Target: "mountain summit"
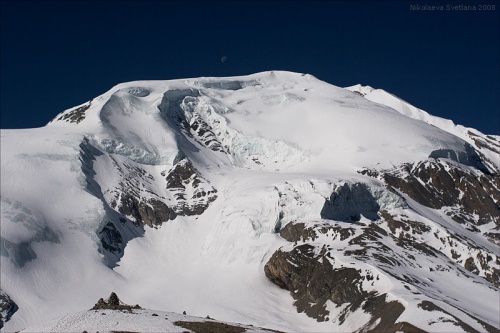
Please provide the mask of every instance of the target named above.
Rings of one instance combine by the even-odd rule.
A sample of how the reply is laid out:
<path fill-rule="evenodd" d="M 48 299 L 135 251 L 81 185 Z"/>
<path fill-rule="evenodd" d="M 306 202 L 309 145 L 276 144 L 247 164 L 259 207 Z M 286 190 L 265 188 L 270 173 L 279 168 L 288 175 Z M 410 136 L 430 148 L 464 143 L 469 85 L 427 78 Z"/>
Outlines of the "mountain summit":
<path fill-rule="evenodd" d="M 183 309 L 196 316 L 212 315 L 218 319 L 286 331 L 435 331 L 498 332 L 500 307 L 500 138 L 435 117 L 382 90 L 359 85 L 342 89 L 305 74 L 273 71 L 238 77 L 129 82 L 117 85 L 104 94 L 56 116 L 47 126 L 34 129 L 1 131 L 1 305 L 3 330 L 13 331 L 40 324 L 60 316 L 90 308 L 98 297 L 112 290 L 149 308 L 180 313 Z"/>

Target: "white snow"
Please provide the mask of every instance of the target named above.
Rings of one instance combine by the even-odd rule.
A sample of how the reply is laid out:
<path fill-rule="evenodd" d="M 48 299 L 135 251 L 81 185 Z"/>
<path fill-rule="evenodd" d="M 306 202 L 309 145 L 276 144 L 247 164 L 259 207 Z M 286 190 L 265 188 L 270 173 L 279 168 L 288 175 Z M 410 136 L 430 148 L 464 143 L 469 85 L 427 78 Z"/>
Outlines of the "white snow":
<path fill-rule="evenodd" d="M 349 88 L 361 92 L 364 97 L 306 75 L 284 72 L 265 72 L 247 76 L 228 78 L 205 78 L 163 81 L 139 81 L 121 84 L 93 100 L 80 124 L 55 121 L 42 128 L 25 130 L 1 130 L 1 288 L 18 304 L 19 309 L 5 325 L 3 331 L 14 331 L 30 327 L 30 331 L 89 331 L 107 324 L 103 330 L 177 330 L 168 323 L 179 315 L 155 311 L 159 316 L 150 316 L 147 309 L 139 321 L 132 314 L 86 312 L 98 299 L 114 291 L 126 300 L 148 308 L 179 313 L 186 310 L 189 314 L 287 331 L 343 331 L 361 327 L 369 318 L 362 310 L 352 314 L 345 327 L 332 320 L 322 323 L 296 311 L 291 294 L 271 283 L 263 273 L 264 265 L 276 249 L 291 245 L 275 233 L 276 222 L 281 218 L 282 226 L 294 221 L 322 224 L 320 212 L 326 198 L 343 183 L 367 182 L 370 191 L 382 208 L 432 226 L 436 232 L 464 234 L 487 251 L 498 254 L 498 248 L 437 212 L 407 199 L 412 209 L 397 195 L 382 187 L 382 183 L 357 173 L 363 167 L 389 168 L 399 164 L 426 160 L 434 150 L 445 148 L 464 153 L 466 138 L 447 121 L 439 121 L 370 87 Z M 123 164 L 140 167 L 156 180 L 149 183 L 140 177 L 133 179 L 141 190 L 141 199 L 152 198 L 150 191 L 169 200 L 162 172 L 171 169 L 177 158 L 183 154 L 192 161 L 197 170 L 217 189 L 217 198 L 202 215 L 176 218 L 158 228 L 130 227 L 130 240 L 115 268 L 108 267 L 97 234 L 107 221 L 106 206 L 113 199 L 113 192 L 126 176 Z M 464 281 L 452 272 L 429 273 L 429 267 L 443 262 L 420 262 L 421 269 L 406 267 L 412 274 L 428 276 L 436 281 L 418 291 L 429 297 L 447 297 L 451 303 L 498 325 L 499 300 L 491 286 L 477 283 L 474 277 Z M 350 265 L 381 278 L 365 288 L 388 293 L 388 300 L 398 300 L 409 306 L 403 317 L 412 321 L 426 311 L 416 309 L 418 299 L 374 262 L 364 262 L 342 255 L 343 250 L 357 247 L 336 239 L 329 243 L 338 253 L 334 265 Z M 210 126 L 218 142 L 227 148 L 228 154 L 213 151 L 175 127 L 166 117 L 173 108 L 189 122 L 196 116 Z M 85 139 L 100 152 L 92 160 L 93 175 L 82 172 L 80 145 Z M 423 328 L 449 329 L 446 323 L 429 323 L 434 317 L 418 321 Z M 103 198 L 88 191 L 87 181 L 90 176 L 98 186 Z M 421 239 L 438 247 L 438 239 Z M 321 234 L 318 242 L 335 236 Z M 464 254 L 466 243 L 456 247 Z M 61 316 L 47 326 L 42 323 Z M 363 218 L 360 224 L 372 222 Z"/>
<path fill-rule="evenodd" d="M 108 332 L 159 332 L 178 333 L 187 332 L 186 328 L 174 324 L 177 322 L 209 322 L 225 324 L 211 319 L 197 317 L 169 312 L 144 309 L 135 309 L 131 311 L 103 310 L 91 310 L 74 313 L 57 318 L 45 324 L 29 327 L 20 332 L 52 332 L 56 333 L 63 332 L 99 332 L 103 333 Z M 230 323 L 227 324 L 244 328 L 247 333 L 257 333 L 270 332 L 269 330 L 261 329 L 255 327 Z"/>
<path fill-rule="evenodd" d="M 363 86 L 359 84 L 357 85 L 345 88 L 345 89 L 362 94 L 367 100 L 389 107 L 407 117 L 421 121 L 434 126 L 464 140 L 470 144 L 474 145 L 474 141 L 472 138 L 470 133 L 477 136 L 485 137 L 484 134 L 472 128 L 468 128 L 461 125 L 456 124 L 451 120 L 432 115 L 425 111 L 414 106 L 394 95 L 381 89 L 375 89 L 369 86 Z M 494 138 L 497 142 L 494 146 L 497 152 L 492 151 L 479 146 L 476 147 L 488 158 L 493 162 L 496 169 L 498 172 L 500 160 L 498 157 L 498 143 L 499 137 L 490 135 L 490 138 Z"/>

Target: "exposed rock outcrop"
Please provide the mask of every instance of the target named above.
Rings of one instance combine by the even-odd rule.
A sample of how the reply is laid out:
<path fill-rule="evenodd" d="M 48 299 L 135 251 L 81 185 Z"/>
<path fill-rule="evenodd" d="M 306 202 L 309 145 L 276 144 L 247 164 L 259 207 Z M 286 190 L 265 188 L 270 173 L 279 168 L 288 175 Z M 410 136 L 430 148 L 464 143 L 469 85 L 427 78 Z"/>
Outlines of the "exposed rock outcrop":
<path fill-rule="evenodd" d="M 113 253 L 121 253 L 122 251 L 123 241 L 122 236 L 115 226 L 112 222 L 108 222 L 98 234 L 101 240 L 101 243 L 104 249 Z"/>
<path fill-rule="evenodd" d="M 175 321 L 174 325 L 188 329 L 193 332 L 198 333 L 207 332 L 230 333 L 243 333 L 247 331 L 247 329 L 243 327 L 231 325 L 224 323 L 205 321 L 201 322 L 187 321 Z"/>
<path fill-rule="evenodd" d="M 92 100 L 88 101 L 88 102 L 81 106 L 65 112 L 55 117 L 51 122 L 58 121 L 64 121 L 66 122 L 78 124 L 79 123 L 85 119 L 85 112 L 90 108 L 92 104 Z"/>
<path fill-rule="evenodd" d="M 291 242 L 300 242 L 315 241 L 320 235 L 324 235 L 328 234 L 332 235 L 333 239 L 338 239 L 342 241 L 347 239 L 355 234 L 355 229 L 351 227 L 347 226 L 333 225 L 328 223 L 312 225 L 308 225 L 305 223 L 297 222 L 295 223 L 289 223 L 282 228 L 279 233 L 281 237 Z"/>
<path fill-rule="evenodd" d="M 118 297 L 116 293 L 112 292 L 108 298 L 108 299 L 105 300 L 101 297 L 91 310 L 101 310 L 105 309 L 114 310 L 124 310 L 141 309 L 141 308 L 138 304 L 133 306 L 123 303 Z"/>
<path fill-rule="evenodd" d="M 159 179 L 137 166 L 133 166 L 129 163 L 116 164 L 117 169 L 119 169 L 123 179 L 118 186 L 108 192 L 113 193 L 113 197 L 110 201 L 110 206 L 135 223 L 151 226 L 157 226 L 178 216 L 189 216 L 202 214 L 217 197 L 217 191 L 201 176 L 188 159 L 184 158 L 177 162 L 170 170 L 162 172 L 163 179 Z M 156 182 L 165 182 L 165 192 L 155 193 L 151 189 Z"/>
<path fill-rule="evenodd" d="M 115 202 L 110 203 L 112 208 L 117 208 L 119 212 L 136 223 L 137 224 L 141 223 L 150 226 L 160 225 L 160 224 L 169 220 L 173 220 L 177 215 L 174 210 L 161 201 L 156 199 L 150 199 L 142 200 L 139 198 L 126 194 L 122 194 L 119 204 Z"/>
<path fill-rule="evenodd" d="M 361 275 L 360 271 L 351 267 L 333 268 L 332 263 L 333 259 L 324 247 L 319 254 L 315 254 L 314 247 L 305 243 L 295 247 L 289 252 L 279 250 L 275 252 L 265 266 L 265 274 L 271 281 L 281 287 L 290 291 L 295 300 L 294 304 L 299 312 L 304 312 L 309 316 L 315 318 L 319 321 L 328 321 L 330 313 L 327 309 L 327 301 L 331 301 L 338 306 L 345 305 L 339 318 L 340 326 L 345 321 L 349 314 L 361 308 L 365 312 L 371 314 L 371 318 L 364 326 L 367 330 L 376 331 L 386 331 L 394 326 L 399 316 L 404 310 L 404 306 L 396 301 L 386 301 L 386 296 L 364 290 L 362 284 L 365 279 L 373 279 L 373 277 Z"/>
<path fill-rule="evenodd" d="M 169 192 L 173 194 L 177 202 L 175 208 L 175 212 L 179 215 L 185 216 L 198 215 L 202 214 L 208 207 L 210 203 L 216 200 L 217 196 L 217 190 L 214 188 L 201 176 L 188 159 L 183 159 L 175 164 L 166 177 L 167 182 L 166 187 Z"/>
<path fill-rule="evenodd" d="M 436 209 L 447 208 L 447 214 L 459 223 L 467 223 L 471 225 L 482 225 L 493 221 L 498 227 L 500 223 L 500 175 L 483 173 L 479 177 L 463 168 L 459 168 L 442 160 L 430 160 L 411 164 L 406 164 L 392 170 L 377 171 L 373 170 L 363 170 L 361 173 L 384 180 L 389 186 L 404 193 L 422 205 Z"/>
<path fill-rule="evenodd" d="M 289 291 L 295 300 L 294 304 L 299 312 L 303 312 L 319 321 L 334 321 L 341 326 L 352 313 L 362 311 L 371 316 L 358 331 L 409 332 L 423 332 L 418 328 L 406 322 L 397 322 L 399 316 L 405 311 L 405 307 L 400 303 L 387 297 L 384 291 L 378 291 L 377 283 L 382 274 L 394 278 L 414 294 L 425 298 L 428 294 L 429 279 L 417 275 L 426 265 L 429 272 L 454 272 L 466 279 L 470 277 L 469 271 L 484 278 L 498 287 L 500 283 L 498 268 L 500 258 L 482 247 L 469 242 L 450 232 L 434 230 L 424 222 L 412 220 L 404 214 L 394 215 L 385 210 L 379 210 L 379 219 L 368 224 L 366 219 L 359 223 L 326 221 L 308 222 L 290 222 L 280 230 L 279 235 L 292 244 L 281 248 L 272 255 L 264 267 L 265 276 L 276 285 Z M 346 260 L 367 263 L 372 267 L 377 267 L 376 272 L 371 269 L 356 269 L 355 263 L 346 264 Z M 456 269 L 449 265 L 443 267 L 442 262 L 454 262 L 465 269 Z M 327 302 L 333 302 L 339 310 L 333 313 Z M 466 314 L 473 318 L 474 314 Z M 342 254 L 338 256 L 340 249 Z"/>
<path fill-rule="evenodd" d="M 16 303 L 10 298 L 10 296 L 0 289 L 0 328 L 3 328 L 5 322 L 9 321 L 10 319 L 15 313 L 18 309 L 18 307 Z"/>

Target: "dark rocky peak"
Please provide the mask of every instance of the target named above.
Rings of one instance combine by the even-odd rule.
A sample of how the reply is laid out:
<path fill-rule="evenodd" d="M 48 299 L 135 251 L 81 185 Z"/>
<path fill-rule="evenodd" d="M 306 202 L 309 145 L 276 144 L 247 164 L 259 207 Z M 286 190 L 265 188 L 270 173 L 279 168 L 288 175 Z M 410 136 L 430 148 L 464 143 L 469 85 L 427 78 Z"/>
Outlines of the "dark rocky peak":
<path fill-rule="evenodd" d="M 63 122 L 73 123 L 77 124 L 84 120 L 86 115 L 85 112 L 90 108 L 92 104 L 92 100 L 91 100 L 86 103 L 78 107 L 62 112 L 48 123 L 52 123 L 58 121 L 65 121 Z"/>
<path fill-rule="evenodd" d="M 294 304 L 299 312 L 303 312 L 320 322 L 331 320 L 331 314 L 326 305 L 329 300 L 339 307 L 344 307 L 338 319 L 341 326 L 353 312 L 360 310 L 368 314 L 370 319 L 357 331 L 361 332 L 368 331 L 393 332 L 402 325 L 412 327 L 409 323 L 396 321 L 406 308 L 398 301 L 387 301 L 386 294 L 379 294 L 366 291 L 363 287 L 363 280 L 372 281 L 379 278 L 352 267 L 334 268 L 331 263 L 335 261 L 325 246 L 317 253 L 312 245 L 304 244 L 295 247 L 290 251 L 277 250 L 264 267 L 265 275 L 274 283 L 284 289 L 289 290 L 295 300 Z"/>
<path fill-rule="evenodd" d="M 101 297 L 91 310 L 102 310 L 106 309 L 111 310 L 124 310 L 141 309 L 141 307 L 137 304 L 133 306 L 126 304 L 120 300 L 115 292 L 112 292 L 109 297 L 105 300 Z"/>
<path fill-rule="evenodd" d="M 478 231 L 475 226 L 493 222 L 500 227 L 500 174 L 482 173 L 478 174 L 442 159 L 435 159 L 413 163 L 405 164 L 389 170 L 383 170 L 365 169 L 360 173 L 383 180 L 388 186 L 407 195 L 417 202 L 425 206 L 436 209 L 445 208 L 447 214 L 456 221 L 464 225 L 472 231 Z"/>
<path fill-rule="evenodd" d="M 108 221 L 104 226 L 98 233 L 102 245 L 104 249 L 112 253 L 122 254 L 123 238 L 121 234 L 116 227 L 112 222 Z"/>
<path fill-rule="evenodd" d="M 110 205 L 113 208 L 117 209 L 118 211 L 129 219 L 133 220 L 136 225 L 144 224 L 151 227 L 160 225 L 164 222 L 175 219 L 177 215 L 173 209 L 160 200 L 152 198 L 153 199 L 142 199 L 132 195 L 124 193 L 120 198 L 120 202 L 113 201 Z"/>
<path fill-rule="evenodd" d="M 194 114 L 191 119 L 189 124 L 186 127 L 187 135 L 194 138 L 199 144 L 208 148 L 213 151 L 226 153 L 228 153 L 217 136 L 214 132 L 213 128 L 198 114 Z"/>
<path fill-rule="evenodd" d="M 427 222 L 415 221 L 400 213 L 393 215 L 382 208 L 379 213 L 379 219 L 370 223 L 346 223 L 330 221 L 289 222 L 280 231 L 280 236 L 291 243 L 279 249 L 272 255 L 264 267 L 264 271 L 269 280 L 278 286 L 289 291 L 294 299 L 297 310 L 319 321 L 331 321 L 333 316 L 340 326 L 347 322 L 352 313 L 362 311 L 370 315 L 357 332 L 379 331 L 384 332 L 422 332 L 417 328 L 405 321 L 398 321 L 406 306 L 395 300 L 390 301 L 385 292 L 379 289 L 385 278 L 389 277 L 421 299 L 434 296 L 434 277 L 427 278 L 432 275 L 448 274 L 461 276 L 465 279 L 474 279 L 474 283 L 482 283 L 483 278 L 492 283 L 491 290 L 500 284 L 500 274 L 497 268 L 499 260 L 495 254 L 463 239 L 450 231 L 432 229 Z M 332 301 L 338 308 L 342 307 L 340 314 L 334 312 L 326 305 Z M 473 313 L 467 312 L 463 316 L 475 319 Z M 339 244 L 346 244 L 339 255 Z M 429 274 L 419 275 L 425 269 Z M 479 276 L 473 278 L 469 272 Z M 439 242 L 432 242 L 434 236 Z"/>
<path fill-rule="evenodd" d="M 117 186 L 110 190 L 115 196 L 109 201 L 109 206 L 137 225 L 145 224 L 152 227 L 174 219 L 178 216 L 201 215 L 217 197 L 217 191 L 198 171 L 186 157 L 177 161 L 170 170 L 162 172 L 160 177 L 149 174 L 138 164 L 132 165 L 132 162 L 117 165 L 118 173 L 122 176 L 122 180 Z M 153 184 L 164 183 L 164 190 L 155 194 Z"/>
<path fill-rule="evenodd" d="M 19 309 L 16 303 L 11 299 L 9 295 L 5 293 L 1 288 L 0 290 L 0 329 L 3 328 L 5 322 L 9 321 L 14 313 Z"/>
<path fill-rule="evenodd" d="M 177 202 L 175 209 L 177 214 L 186 216 L 202 214 L 208 207 L 210 203 L 216 200 L 217 196 L 217 191 L 200 173 L 186 157 L 176 163 L 168 172 L 166 176 L 166 189 L 173 195 Z"/>
<path fill-rule="evenodd" d="M 354 235 L 355 229 L 345 224 L 344 225 L 328 223 L 310 223 L 310 224 L 302 222 L 290 222 L 283 227 L 279 232 L 279 235 L 286 240 L 290 242 L 303 242 L 314 241 L 320 237 L 320 235 L 334 235 L 330 237 L 335 240 L 338 239 L 341 241 L 345 240 Z"/>
<path fill-rule="evenodd" d="M 188 159 L 182 159 L 175 164 L 168 173 L 166 177 L 167 182 L 166 189 L 185 189 L 188 184 L 192 182 L 194 187 L 198 186 L 200 182 L 198 173 L 191 163 Z"/>

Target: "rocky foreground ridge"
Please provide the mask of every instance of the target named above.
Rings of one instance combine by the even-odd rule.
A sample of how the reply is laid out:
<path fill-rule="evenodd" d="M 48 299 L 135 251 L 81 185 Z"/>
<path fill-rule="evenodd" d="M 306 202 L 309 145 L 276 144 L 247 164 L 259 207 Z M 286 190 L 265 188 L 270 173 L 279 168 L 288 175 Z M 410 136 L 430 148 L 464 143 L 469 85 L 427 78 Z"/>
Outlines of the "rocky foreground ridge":
<path fill-rule="evenodd" d="M 98 302 L 90 310 L 67 315 L 42 325 L 25 329 L 20 332 L 127 332 L 131 333 L 136 332 L 169 332 L 173 333 L 178 332 L 209 333 L 213 332 L 224 333 L 267 333 L 271 332 L 280 333 L 280 332 L 251 326 L 224 322 L 215 320 L 209 317 L 202 318 L 181 314 L 144 309 L 138 305 L 133 306 L 126 304 L 119 299 L 114 291 L 107 299 L 100 298 Z"/>

